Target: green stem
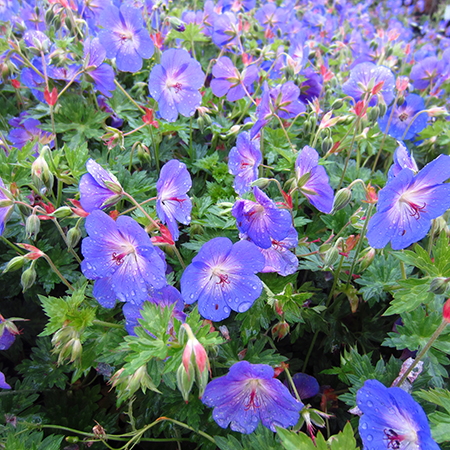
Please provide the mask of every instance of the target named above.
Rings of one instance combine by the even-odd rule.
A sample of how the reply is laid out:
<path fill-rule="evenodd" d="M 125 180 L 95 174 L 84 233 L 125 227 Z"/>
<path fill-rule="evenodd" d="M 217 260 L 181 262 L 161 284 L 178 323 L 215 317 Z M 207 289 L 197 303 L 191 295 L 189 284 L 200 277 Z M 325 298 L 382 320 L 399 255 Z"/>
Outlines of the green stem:
<path fill-rule="evenodd" d="M 361 232 L 360 237 L 356 251 L 349 274 L 349 275 L 346 286 L 348 287 L 351 281 L 354 271 L 358 257 L 362 247 L 369 220 L 371 216 L 372 210 L 374 205 L 375 204 L 371 203 L 367 211 L 366 218 L 364 222 L 363 228 Z"/>
<path fill-rule="evenodd" d="M 275 115 L 275 116 L 278 120 L 284 133 L 287 140 L 294 154 L 298 152 L 297 151 L 291 142 L 286 130 L 284 126 L 280 117 L 276 114 Z"/>
<path fill-rule="evenodd" d="M 372 168 L 371 176 L 372 176 L 374 172 L 383 148 L 384 144 L 392 119 L 401 91 L 398 91 L 393 105 L 392 108 L 387 125 L 380 147 L 373 165 Z"/>
<path fill-rule="evenodd" d="M 183 259 L 179 251 L 176 246 L 177 245 L 173 245 L 172 247 L 183 269 L 186 269 L 186 264 L 185 264 Z"/>
<path fill-rule="evenodd" d="M 329 306 L 334 294 L 334 292 L 338 282 L 344 259 L 344 255 L 341 255 L 341 257 L 338 268 L 334 275 L 333 285 L 327 300 L 325 307 L 327 309 Z M 319 333 L 319 330 L 317 329 L 314 335 L 312 340 L 306 357 L 304 363 L 303 367 L 302 372 L 306 372 L 307 365 Z"/>
<path fill-rule="evenodd" d="M 433 244 L 433 240 L 435 232 L 436 224 L 436 219 L 433 219 L 432 222 L 431 232 L 428 244 L 428 255 L 431 256 L 432 248 Z"/>
<path fill-rule="evenodd" d="M 75 258 L 80 265 L 82 261 L 81 260 L 74 250 L 72 249 L 67 241 L 66 235 L 65 235 L 63 230 L 60 225 L 57 219 L 55 218 L 53 221 L 65 243 L 69 251 Z"/>
<path fill-rule="evenodd" d="M 58 276 L 61 280 L 67 287 L 73 291 L 75 291 L 75 289 L 73 287 L 61 273 L 54 264 L 49 256 L 44 253 L 43 256 L 44 258 L 48 263 L 52 269 Z"/>
<path fill-rule="evenodd" d="M 94 319 L 92 323 L 95 325 L 112 328 L 124 329 L 124 326 L 122 325 L 104 321 Z"/>
<path fill-rule="evenodd" d="M 154 147 L 155 160 L 158 176 L 160 172 L 159 149 L 159 143 L 154 140 L 153 129 L 151 125 L 150 126 L 150 132 L 152 140 L 152 143 Z"/>
<path fill-rule="evenodd" d="M 23 250 L 19 247 L 10 242 L 8 239 L 3 236 L 0 236 L 0 238 L 3 242 L 9 246 L 15 251 L 19 253 L 21 255 L 25 255 L 27 252 Z"/>
<path fill-rule="evenodd" d="M 290 373 L 287 367 L 286 366 L 285 370 L 288 380 L 294 392 L 297 399 L 297 400 L 301 402 L 301 399 L 298 393 L 297 389 Z"/>
<path fill-rule="evenodd" d="M 427 343 L 419 353 L 414 360 L 413 364 L 408 368 L 401 378 L 396 384 L 397 386 L 401 386 L 407 378 L 408 376 L 417 365 L 439 336 L 448 324 L 449 322 L 444 319 L 442 322 L 433 334 Z"/>
<path fill-rule="evenodd" d="M 215 444 L 215 441 L 213 437 L 202 431 L 198 430 L 196 430 L 188 425 L 178 421 L 174 419 L 166 418 L 168 417 L 161 417 L 157 420 L 159 421 L 164 420 L 169 421 L 182 427 L 195 432 L 209 440 L 211 442 Z"/>
<path fill-rule="evenodd" d="M 56 208 L 56 209 L 60 207 L 61 202 L 62 192 L 63 183 L 58 177 L 57 179 L 58 184 L 57 191 Z"/>
<path fill-rule="evenodd" d="M 156 222 L 142 207 L 131 195 L 126 192 L 124 192 L 124 196 L 128 198 L 137 208 L 141 210 L 147 219 L 158 229 L 161 227 L 156 223 Z"/>
<path fill-rule="evenodd" d="M 55 137 L 54 138 L 55 150 L 58 151 L 58 147 L 56 131 L 54 118 L 53 107 L 52 105 L 49 105 L 50 111 L 51 121 L 53 133 Z"/>
<path fill-rule="evenodd" d="M 114 81 L 114 82 L 116 85 L 124 94 L 136 108 L 137 108 L 144 114 L 145 114 L 145 110 L 140 106 L 136 103 L 136 102 L 128 93 L 120 84 L 115 78 Z"/>

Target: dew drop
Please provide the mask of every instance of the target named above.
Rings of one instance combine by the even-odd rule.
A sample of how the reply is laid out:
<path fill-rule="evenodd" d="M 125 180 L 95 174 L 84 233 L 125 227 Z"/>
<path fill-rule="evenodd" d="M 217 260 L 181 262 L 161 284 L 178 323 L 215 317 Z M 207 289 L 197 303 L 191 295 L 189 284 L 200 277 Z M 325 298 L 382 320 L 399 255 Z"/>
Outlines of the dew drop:
<path fill-rule="evenodd" d="M 373 440 L 373 436 L 371 435 L 367 435 L 367 441 L 371 442 Z"/>
<path fill-rule="evenodd" d="M 365 429 L 369 428 L 368 427 L 367 423 L 363 422 L 361 425 L 361 428 L 365 430 Z"/>
<path fill-rule="evenodd" d="M 251 303 L 249 302 L 242 302 L 238 307 L 238 312 L 244 312 L 248 310 L 251 306 Z"/>
<path fill-rule="evenodd" d="M 369 407 L 373 407 L 373 405 L 372 401 L 369 400 L 367 403 L 368 408 Z"/>

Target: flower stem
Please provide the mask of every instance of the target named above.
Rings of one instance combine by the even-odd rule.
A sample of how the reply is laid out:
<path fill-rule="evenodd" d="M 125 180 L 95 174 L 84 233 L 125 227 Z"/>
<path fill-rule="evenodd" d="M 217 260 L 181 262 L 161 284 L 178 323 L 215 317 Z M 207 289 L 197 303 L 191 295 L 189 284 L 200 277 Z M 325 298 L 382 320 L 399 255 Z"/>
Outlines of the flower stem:
<path fill-rule="evenodd" d="M 73 287 L 61 273 L 54 264 L 51 259 L 48 255 L 44 253 L 42 256 L 44 257 L 44 258 L 48 263 L 52 269 L 58 276 L 61 280 L 67 287 L 73 291 L 75 291 L 75 289 Z"/>
<path fill-rule="evenodd" d="M 286 375 L 293 390 L 297 399 L 297 400 L 301 402 L 301 399 L 299 395 L 296 387 L 288 368 L 286 366 L 285 371 Z"/>
<path fill-rule="evenodd" d="M 126 192 L 123 192 L 124 196 L 128 198 L 133 204 L 135 204 L 137 208 L 141 210 L 145 216 L 155 227 L 159 229 L 160 227 L 157 223 L 142 207 L 131 195 Z"/>
<path fill-rule="evenodd" d="M 112 328 L 124 329 L 123 325 L 113 323 L 94 319 L 92 323 L 95 325 Z"/>
<path fill-rule="evenodd" d="M 173 248 L 174 252 L 176 255 L 183 269 L 186 269 L 186 265 L 179 251 L 176 246 L 177 245 L 172 245 L 174 246 L 170 246 Z"/>
<path fill-rule="evenodd" d="M 130 101 L 130 102 L 144 114 L 145 114 L 145 110 L 140 106 L 136 103 L 136 102 L 121 85 L 115 78 L 114 81 L 114 82 L 116 85 L 122 92 Z"/>
<path fill-rule="evenodd" d="M 430 338 L 426 345 L 422 349 L 416 357 L 412 365 L 408 368 L 399 381 L 396 385 L 400 387 L 404 383 L 408 376 L 417 365 L 439 336 L 448 324 L 449 322 L 444 319 L 442 322 Z"/>

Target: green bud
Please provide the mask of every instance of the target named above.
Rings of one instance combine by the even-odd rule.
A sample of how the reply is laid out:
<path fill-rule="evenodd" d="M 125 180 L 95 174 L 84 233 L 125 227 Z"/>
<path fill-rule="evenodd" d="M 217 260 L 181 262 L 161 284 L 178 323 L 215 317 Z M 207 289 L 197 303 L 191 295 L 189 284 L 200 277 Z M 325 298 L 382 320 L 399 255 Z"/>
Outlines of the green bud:
<path fill-rule="evenodd" d="M 177 386 L 181 393 L 185 402 L 188 403 L 189 395 L 192 389 L 195 377 L 195 370 L 192 364 L 189 365 L 189 375 L 185 369 L 183 363 L 181 363 L 177 371 L 176 377 L 177 379 Z"/>
<path fill-rule="evenodd" d="M 258 178 L 258 179 L 252 182 L 251 185 L 253 187 L 257 187 L 261 189 L 265 189 L 270 183 L 270 179 L 266 178 Z"/>
<path fill-rule="evenodd" d="M 46 24 L 50 24 L 52 21 L 54 17 L 54 14 L 53 9 L 48 9 L 46 13 L 45 14 L 45 20 Z"/>
<path fill-rule="evenodd" d="M 208 368 L 205 367 L 204 371 L 200 375 L 197 379 L 197 383 L 199 390 L 199 398 L 201 399 L 203 395 L 207 385 L 208 384 L 209 376 L 208 377 L 209 372 Z"/>
<path fill-rule="evenodd" d="M 310 120 L 307 120 L 304 122 L 303 131 L 305 135 L 309 135 L 311 133 L 312 129 L 312 124 Z"/>
<path fill-rule="evenodd" d="M 333 103 L 331 107 L 333 110 L 337 110 L 343 107 L 344 103 L 345 102 L 341 99 L 336 99 Z"/>
<path fill-rule="evenodd" d="M 4 273 L 11 271 L 20 270 L 18 269 L 22 268 L 26 260 L 27 259 L 22 256 L 19 256 L 12 258 L 8 263 L 6 267 L 3 272 Z"/>
<path fill-rule="evenodd" d="M 23 292 L 24 292 L 34 285 L 36 278 L 36 272 L 32 264 L 31 266 L 22 273 L 21 280 L 21 284 L 23 288 Z"/>
<path fill-rule="evenodd" d="M 37 215 L 33 214 L 27 217 L 25 228 L 27 239 L 31 239 L 32 237 L 33 241 L 37 236 L 40 230 L 40 220 Z"/>
<path fill-rule="evenodd" d="M 405 101 L 405 97 L 404 96 L 400 96 L 397 101 L 397 106 L 401 106 L 403 105 Z"/>
<path fill-rule="evenodd" d="M 339 256 L 339 252 L 336 246 L 334 246 L 331 248 L 325 253 L 324 258 L 324 267 L 332 267 L 334 263 L 338 260 Z"/>
<path fill-rule="evenodd" d="M 62 206 L 56 210 L 51 214 L 50 215 L 59 219 L 65 218 L 71 216 L 73 213 L 70 207 L 68 206 Z"/>
<path fill-rule="evenodd" d="M 321 146 L 322 152 L 325 154 L 333 147 L 334 143 L 332 138 L 331 137 L 327 137 L 323 139 Z"/>
<path fill-rule="evenodd" d="M 331 250 L 332 245 L 330 244 L 322 244 L 319 248 L 319 253 L 322 254 L 326 253 L 330 248 Z"/>
<path fill-rule="evenodd" d="M 176 31 L 180 32 L 184 32 L 185 30 L 185 23 L 177 17 L 169 16 L 168 19 L 170 24 Z"/>
<path fill-rule="evenodd" d="M 197 120 L 197 124 L 201 132 L 204 133 L 205 125 L 205 121 L 203 117 L 201 116 L 199 116 Z"/>
<path fill-rule="evenodd" d="M 12 200 L 8 199 L 4 199 L 0 200 L 0 208 L 5 208 L 13 205 L 15 203 Z"/>
<path fill-rule="evenodd" d="M 369 118 L 372 122 L 376 122 L 378 118 L 380 115 L 380 108 L 377 106 L 375 106 L 370 109 L 368 113 Z"/>
<path fill-rule="evenodd" d="M 386 58 L 390 57 L 393 53 L 394 50 L 393 47 L 389 47 L 386 51 Z"/>
<path fill-rule="evenodd" d="M 79 242 L 81 238 L 81 233 L 78 227 L 72 227 L 67 233 L 67 243 L 70 249 L 72 249 L 76 247 L 76 246 Z"/>
<path fill-rule="evenodd" d="M 37 188 L 40 190 L 42 186 L 46 187 L 47 191 L 51 191 L 53 187 L 54 177 L 49 168 L 44 156 L 44 149 L 47 147 L 44 147 L 39 156 L 32 164 L 31 169 L 31 173 L 33 181 Z"/>
<path fill-rule="evenodd" d="M 311 176 L 311 172 L 306 172 L 308 173 L 303 174 L 297 182 L 297 186 L 300 188 L 301 188 L 307 183 Z"/>
<path fill-rule="evenodd" d="M 107 188 L 117 195 L 123 195 L 123 189 L 119 182 L 114 182 L 107 180 L 104 181 L 104 182 Z"/>
<path fill-rule="evenodd" d="M 350 202 L 352 198 L 352 191 L 348 187 L 340 189 L 337 193 L 336 193 L 333 206 L 333 209 L 331 213 L 332 214 L 346 207 Z"/>
<path fill-rule="evenodd" d="M 450 280 L 449 278 L 440 277 L 436 277 L 431 281 L 429 291 L 430 292 L 434 293 L 436 295 L 441 295 L 445 294 L 446 291 Z"/>

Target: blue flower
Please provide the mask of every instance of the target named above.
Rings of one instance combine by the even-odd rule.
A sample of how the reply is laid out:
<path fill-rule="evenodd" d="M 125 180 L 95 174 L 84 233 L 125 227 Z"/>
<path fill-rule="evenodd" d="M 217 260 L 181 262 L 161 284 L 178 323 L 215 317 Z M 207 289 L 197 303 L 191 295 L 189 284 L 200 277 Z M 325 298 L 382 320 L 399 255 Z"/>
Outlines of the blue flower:
<path fill-rule="evenodd" d="M 410 94 L 405 97 L 405 101 L 401 106 L 397 106 L 393 113 L 390 125 L 387 133 L 395 139 L 400 139 L 411 140 L 427 126 L 427 114 L 422 113 L 412 122 L 413 117 L 419 112 L 425 110 L 425 104 L 423 98 L 416 94 Z M 378 119 L 378 122 L 380 129 L 383 133 L 386 132 L 392 109 L 389 109 L 384 117 Z"/>
<path fill-rule="evenodd" d="M 329 178 L 323 166 L 319 166 L 319 156 L 317 151 L 311 147 L 305 146 L 298 155 L 295 164 L 296 179 L 299 184 L 298 188 L 319 211 L 329 214 L 333 207 L 334 197 L 334 193 L 329 184 Z"/>
<path fill-rule="evenodd" d="M 93 295 L 102 306 L 109 308 L 114 306 L 116 298 L 121 301 L 139 304 L 145 301 L 154 289 L 159 289 L 166 285 L 164 262 L 153 246 L 149 236 L 141 226 L 132 218 L 125 216 L 120 216 L 116 222 L 105 213 L 99 210 L 94 210 L 86 219 L 85 227 L 89 236 L 83 239 L 81 250 L 84 257 L 81 267 L 84 275 L 89 279 L 95 280 Z"/>
<path fill-rule="evenodd" d="M 265 258 L 265 266 L 261 273 L 275 272 L 283 276 L 289 275 L 293 273 L 297 270 L 299 262 L 297 256 L 290 250 L 296 248 L 298 244 L 298 234 L 294 227 L 291 225 L 289 232 L 286 238 L 279 241 L 272 239 L 272 245 L 267 249 L 259 249 Z"/>
<path fill-rule="evenodd" d="M 86 70 L 88 80 L 93 82 L 95 88 L 108 98 L 113 96 L 111 92 L 115 90 L 114 75 L 114 71 L 111 66 L 103 62 L 106 56 L 106 52 L 104 48 L 97 37 L 93 39 L 86 39 L 84 43 L 84 58 L 89 58 L 87 63 Z"/>
<path fill-rule="evenodd" d="M 261 100 L 256 110 L 257 120 L 254 124 L 250 131 L 250 137 L 253 139 L 260 131 L 264 127 L 268 124 L 273 115 L 271 108 L 270 101 L 270 90 L 267 81 L 264 81 L 263 85 L 262 90 Z"/>
<path fill-rule="evenodd" d="M 156 210 L 159 218 L 168 228 L 174 241 L 178 240 L 179 236 L 177 221 L 186 225 L 190 224 L 191 218 L 192 203 L 187 193 L 190 189 L 192 185 L 191 177 L 187 169 L 185 164 L 177 160 L 171 160 L 164 165 L 161 171 L 159 179 L 156 186 L 157 190 Z"/>
<path fill-rule="evenodd" d="M 141 10 L 129 5 L 122 4 L 119 9 L 112 4 L 99 15 L 99 23 L 104 28 L 98 35 L 101 43 L 105 49 L 107 58 L 116 58 L 117 69 L 121 71 L 136 72 L 142 68 L 142 58 L 148 59 L 154 54 L 154 45 L 146 28 L 144 28 L 144 23 Z"/>
<path fill-rule="evenodd" d="M 300 372 L 293 375 L 292 378 L 293 381 L 300 399 L 307 399 L 315 396 L 320 392 L 320 387 L 318 381 L 312 376 Z M 288 388 L 290 387 L 287 378 L 284 383 Z M 292 392 L 292 389 L 289 390 Z"/>
<path fill-rule="evenodd" d="M 230 425 L 231 430 L 247 434 L 253 433 L 261 421 L 264 426 L 275 432 L 275 426 L 286 428 L 295 425 L 299 419 L 299 413 L 304 405 L 293 397 L 288 390 L 278 379 L 274 378 L 274 371 L 272 367 L 262 364 L 251 364 L 244 360 L 233 365 L 227 375 L 214 379 L 207 385 L 201 402 L 210 407 L 214 407 L 213 418 L 220 427 L 226 428 Z"/>
<path fill-rule="evenodd" d="M 215 96 L 220 97 L 227 95 L 227 100 L 231 102 L 241 99 L 246 95 L 245 89 L 248 89 L 258 77 L 258 69 L 256 65 L 249 65 L 240 73 L 236 68 L 230 58 L 224 56 L 218 59 L 212 70 L 212 74 L 216 77 L 211 82 L 211 88 Z"/>
<path fill-rule="evenodd" d="M 236 218 L 238 230 L 242 233 L 246 233 L 251 240 L 258 246 L 265 249 L 270 248 L 272 244 L 272 239 L 279 241 L 287 237 L 292 224 L 291 216 L 287 210 L 279 209 L 275 203 L 262 191 L 258 187 L 254 187 L 253 190 L 256 202 L 248 200 L 237 200 L 232 209 L 232 215 Z"/>
<path fill-rule="evenodd" d="M 91 212 L 98 209 L 103 209 L 113 205 L 119 201 L 123 195 L 120 194 L 122 188 L 116 177 L 106 170 L 91 158 L 87 161 L 86 166 L 88 173 L 82 176 L 79 184 L 80 198 L 80 202 L 84 210 L 88 212 Z"/>
<path fill-rule="evenodd" d="M 262 161 L 262 155 L 260 149 L 259 141 L 251 140 L 248 132 L 243 132 L 238 135 L 236 146 L 231 149 L 229 155 L 229 163 L 228 161 L 229 172 L 235 176 L 233 187 L 238 194 L 241 195 L 250 190 L 250 184 L 258 178 L 258 168 Z"/>
<path fill-rule="evenodd" d="M 370 62 L 365 62 L 355 66 L 351 71 L 349 80 L 343 84 L 342 89 L 344 93 L 352 97 L 357 102 L 363 99 L 366 94 L 373 89 L 369 89 L 369 84 L 372 80 L 373 86 L 374 86 L 381 82 L 384 82 L 383 86 L 379 94 L 383 97 L 385 103 L 389 105 L 394 98 L 395 77 L 391 70 L 384 66 L 378 66 Z M 371 98 L 368 106 L 375 106 L 377 103 L 377 96 L 376 95 Z"/>
<path fill-rule="evenodd" d="M 409 153 L 408 149 L 402 141 L 398 141 L 399 145 L 395 151 L 393 158 L 394 164 L 390 168 L 388 172 L 388 181 L 397 176 L 400 171 L 405 168 L 409 168 L 415 173 L 419 171 L 415 160 Z"/>
<path fill-rule="evenodd" d="M 5 389 L 11 389 L 11 386 L 7 383 L 6 382 L 4 374 L 1 371 L 0 374 L 0 388 Z"/>
<path fill-rule="evenodd" d="M 181 278 L 181 294 L 186 303 L 190 304 L 198 300 L 198 308 L 200 313 L 204 318 L 214 321 L 220 321 L 229 317 L 231 310 L 242 312 L 247 311 L 261 294 L 263 285 L 259 278 L 255 274 L 264 268 L 264 259 L 258 249 L 253 243 L 246 241 L 241 241 L 234 244 L 227 238 L 217 237 L 205 243 L 184 272 Z"/>
<path fill-rule="evenodd" d="M 161 63 L 154 66 L 150 74 L 149 81 L 149 90 L 150 94 L 158 103 L 159 111 L 162 118 L 170 122 L 174 122 L 177 118 L 179 113 L 186 117 L 194 115 L 197 107 L 201 105 L 202 99 L 199 89 L 203 86 L 205 75 L 199 62 L 192 58 L 186 50 L 180 49 L 170 49 L 162 53 L 161 59 Z"/>
<path fill-rule="evenodd" d="M 450 184 L 443 184 L 450 176 L 450 156 L 441 155 L 416 174 L 409 168 L 404 168 L 393 178 L 387 184 L 379 193 L 377 212 L 369 221 L 367 236 L 370 245 L 375 248 L 384 248 L 390 240 L 393 250 L 403 249 L 425 237 L 431 225 L 431 220 L 441 216 L 450 206 Z"/>
<path fill-rule="evenodd" d="M 377 380 L 367 380 L 357 394 L 357 404 L 363 414 L 359 423 L 359 433 L 363 441 L 365 450 L 407 449 L 428 450 L 439 450 L 439 445 L 432 439 L 426 414 L 418 403 L 405 391 L 398 387 L 387 388 Z"/>

